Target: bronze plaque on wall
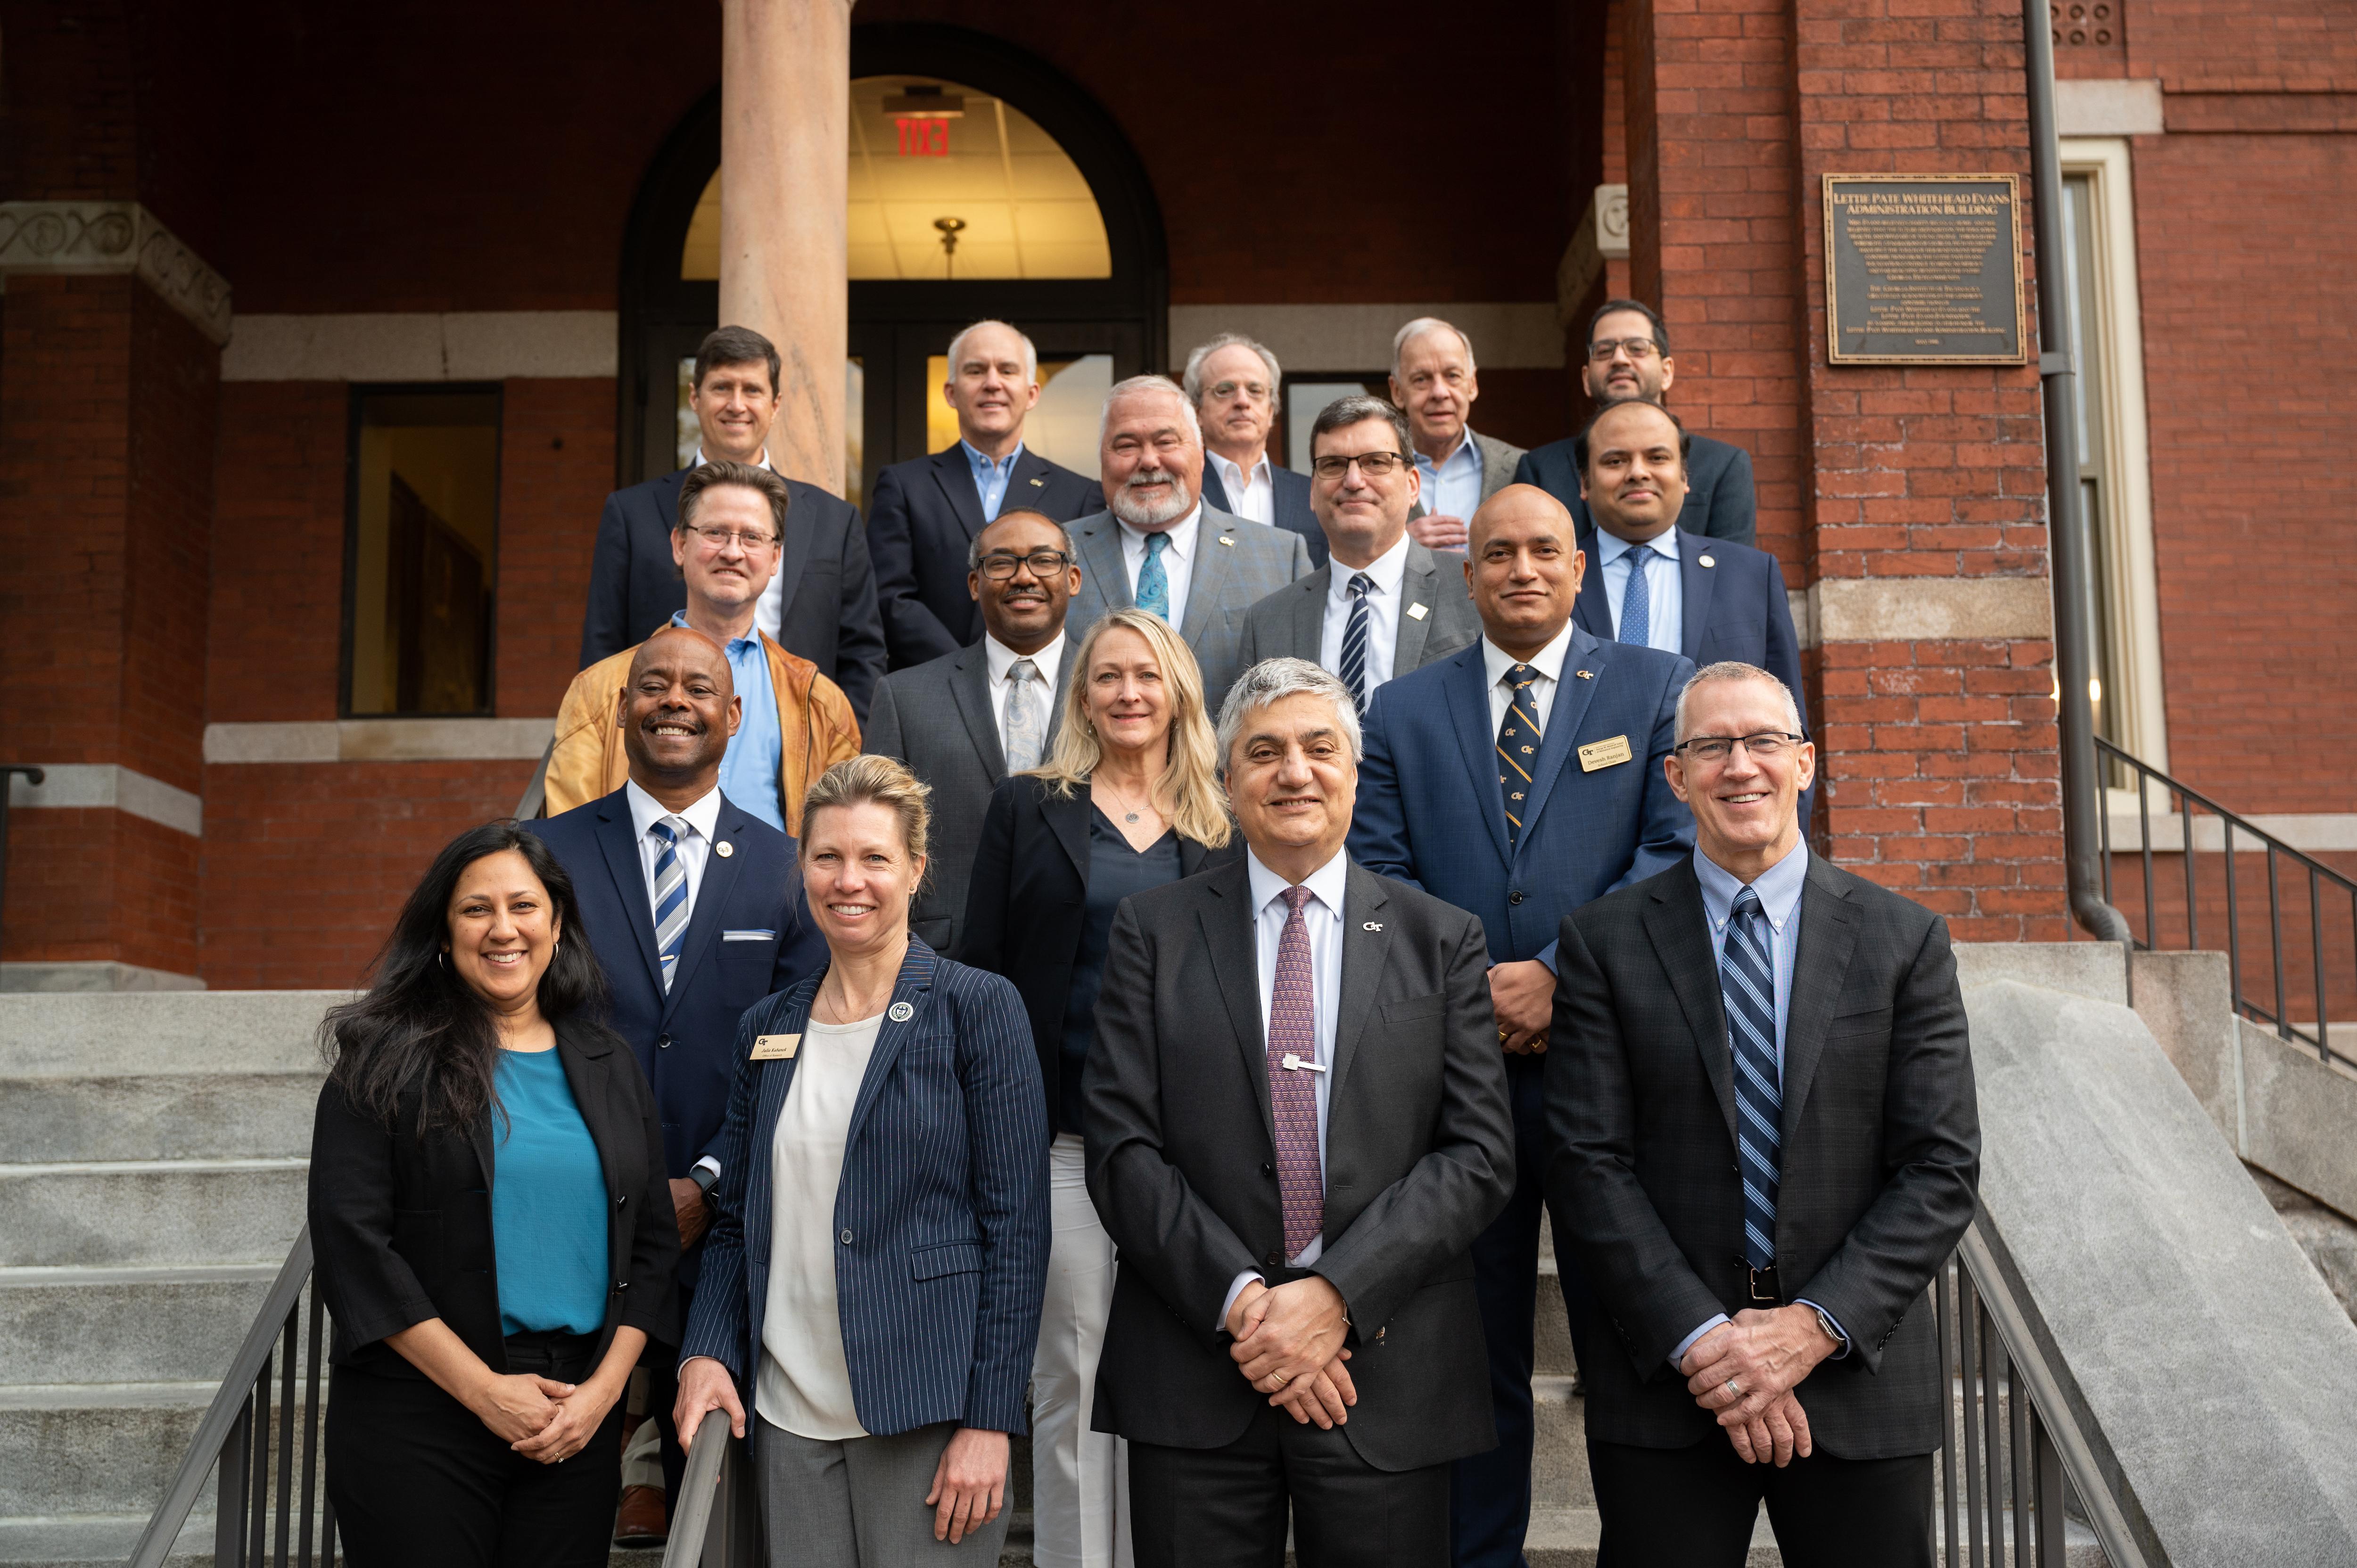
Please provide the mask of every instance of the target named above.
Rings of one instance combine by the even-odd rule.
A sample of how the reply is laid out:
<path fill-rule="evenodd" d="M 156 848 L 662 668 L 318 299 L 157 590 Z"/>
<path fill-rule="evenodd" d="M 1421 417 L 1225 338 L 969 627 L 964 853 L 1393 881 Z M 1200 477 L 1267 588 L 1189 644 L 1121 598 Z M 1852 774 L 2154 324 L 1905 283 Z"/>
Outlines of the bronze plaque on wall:
<path fill-rule="evenodd" d="M 1835 364 L 2022 364 L 2026 360 L 2018 181 L 2014 175 L 1826 175 L 1824 179 L 1829 360 Z"/>

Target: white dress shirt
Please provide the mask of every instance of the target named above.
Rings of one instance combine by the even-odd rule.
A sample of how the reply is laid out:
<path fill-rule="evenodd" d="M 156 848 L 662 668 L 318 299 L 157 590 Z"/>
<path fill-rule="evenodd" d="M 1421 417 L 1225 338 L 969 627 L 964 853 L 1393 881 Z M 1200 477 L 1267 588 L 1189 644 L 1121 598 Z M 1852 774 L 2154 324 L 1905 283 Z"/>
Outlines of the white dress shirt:
<path fill-rule="evenodd" d="M 781 625 L 784 592 L 782 567 L 783 544 L 781 539 L 770 579 L 762 591 L 755 608 L 756 624 L 759 630 L 774 640 L 779 640 Z M 755 460 L 755 466 L 775 472 L 764 448 Z M 699 446 L 691 467 L 700 467 L 706 462 L 705 456 Z"/>
<path fill-rule="evenodd" d="M 1632 544 L 1599 529 L 1598 532 L 1598 567 L 1602 573 L 1616 637 L 1622 621 L 1622 610 L 1634 563 L 1644 552 L 1665 559 L 1647 561 L 1648 647 L 1674 654 L 1682 653 L 1683 598 L 1678 529 L 1674 526 L 1642 545 Z"/>
<path fill-rule="evenodd" d="M 1351 568 L 1338 558 L 1329 560 L 1329 583 L 1321 631 L 1319 664 L 1339 675 L 1342 646 L 1351 606 L 1350 584 L 1358 572 L 1364 571 L 1373 584 L 1367 595 L 1367 643 L 1365 661 L 1365 685 L 1368 695 L 1393 677 L 1408 537 L 1405 532 L 1396 543 L 1364 568 Z"/>
<path fill-rule="evenodd" d="M 1055 727 L 1054 699 L 1061 658 L 1067 642 L 1060 629 L 1053 639 L 1035 654 L 1020 655 L 986 632 L 984 639 L 988 678 L 986 684 L 993 711 L 994 725 L 1003 738 L 1006 731 L 1006 708 L 1012 684 L 1009 675 L 1016 661 L 1028 657 L 1037 671 L 1031 680 L 1038 692 L 1049 732 Z"/>
<path fill-rule="evenodd" d="M 651 918 L 660 923 L 654 898 L 655 869 L 662 844 L 651 830 L 655 822 L 673 814 L 686 822 L 689 831 L 676 841 L 675 852 L 685 875 L 686 911 L 691 920 L 716 827 L 722 791 L 717 787 L 679 812 L 671 812 L 633 780 L 625 784 L 626 799 L 631 816 Z"/>
<path fill-rule="evenodd" d="M 1331 1075 L 1341 978 L 1343 908 L 1349 864 L 1348 854 L 1340 851 L 1302 882 L 1313 894 L 1302 908 L 1312 971 L 1316 1060 L 1329 1070 L 1311 1073 L 1315 1093 L 1321 1186 L 1328 1165 L 1327 1144 Z M 1289 884 L 1248 851 L 1247 864 L 1254 937 L 1255 968 L 1265 1041 L 1268 1032 L 1281 940 L 1290 914 L 1281 896 Z M 1246 1283 L 1265 1277 L 1256 1271 L 1243 1271 L 1234 1280 L 1222 1304 L 1218 1327 L 1223 1327 L 1230 1308 Z M 1315 1237 L 1290 1261 L 1294 1267 L 1307 1268 L 1322 1255 L 1322 1238 Z"/>
<path fill-rule="evenodd" d="M 1230 504 L 1227 509 L 1232 514 L 1265 525 L 1274 525 L 1274 489 L 1271 467 L 1265 453 L 1248 472 L 1229 458 L 1206 448 L 1207 460 L 1215 467 Z"/>
<path fill-rule="evenodd" d="M 1200 498 L 1191 510 L 1167 530 L 1168 543 L 1160 556 L 1168 589 L 1169 613 L 1167 621 L 1175 630 L 1184 624 L 1187 598 L 1203 510 Z M 1146 533 L 1124 521 L 1118 522 L 1125 564 L 1133 602 L 1135 598 L 1138 578 L 1147 557 Z"/>
<path fill-rule="evenodd" d="M 1469 521 L 1481 501 L 1482 456 L 1469 425 L 1463 429 L 1459 445 L 1437 466 L 1419 450 L 1413 458 L 1421 474 L 1422 499 L 1429 515 L 1452 516 Z"/>
<path fill-rule="evenodd" d="M 1574 629 L 1568 621 L 1557 636 L 1528 660 L 1535 677 L 1525 693 L 1525 708 L 1544 736 L 1549 721 L 1553 696 L 1559 683 Z M 1485 636 L 1482 645 L 1485 671 L 1488 677 L 1491 733 L 1493 737 L 1501 726 L 1512 699 L 1504 679 L 1515 660 Z"/>

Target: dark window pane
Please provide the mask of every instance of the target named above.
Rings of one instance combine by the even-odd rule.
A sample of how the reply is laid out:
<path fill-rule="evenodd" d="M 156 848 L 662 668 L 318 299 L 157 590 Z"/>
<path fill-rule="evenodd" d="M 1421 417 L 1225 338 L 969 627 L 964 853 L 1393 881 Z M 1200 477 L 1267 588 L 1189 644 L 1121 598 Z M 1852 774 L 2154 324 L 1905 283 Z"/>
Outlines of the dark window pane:
<path fill-rule="evenodd" d="M 351 465 L 354 475 L 348 710 L 353 715 L 482 714 L 491 711 L 491 635 L 497 552 L 500 400 L 496 391 L 357 392 Z"/>

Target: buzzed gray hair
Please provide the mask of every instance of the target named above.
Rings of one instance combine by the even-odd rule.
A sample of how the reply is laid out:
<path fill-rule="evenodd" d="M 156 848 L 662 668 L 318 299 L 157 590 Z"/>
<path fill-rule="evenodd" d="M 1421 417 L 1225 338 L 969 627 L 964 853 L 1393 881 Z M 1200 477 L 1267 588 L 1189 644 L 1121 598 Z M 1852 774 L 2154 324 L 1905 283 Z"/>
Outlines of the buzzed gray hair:
<path fill-rule="evenodd" d="M 1062 551 L 1070 560 L 1077 562 L 1076 545 L 1065 525 L 1041 512 L 1027 508 L 1011 508 L 1004 510 L 974 536 L 969 544 L 968 565 L 970 572 L 978 571 L 983 555 L 982 536 L 999 521 L 1019 516 L 1030 517 L 1054 527 L 1060 536 Z"/>
<path fill-rule="evenodd" d="M 1037 383 L 1039 354 L 1033 340 L 1010 324 L 998 319 L 986 318 L 969 324 L 952 339 L 947 351 L 949 380 L 955 381 L 967 340 L 974 332 L 990 328 L 1000 328 L 1015 334 L 1022 345 L 1023 360 L 1027 383 Z"/>
<path fill-rule="evenodd" d="M 1282 385 L 1282 371 L 1277 358 L 1268 347 L 1245 335 L 1231 331 L 1219 333 L 1191 350 L 1187 360 L 1182 378 L 1183 390 L 1189 403 L 1200 405 L 1203 392 L 1201 367 L 1211 355 L 1224 348 L 1239 347 L 1250 349 L 1261 360 L 1268 371 L 1272 402 Z"/>
<path fill-rule="evenodd" d="M 1354 763 L 1364 759 L 1361 720 L 1350 690 L 1337 676 L 1318 665 L 1299 658 L 1281 657 L 1263 660 L 1245 671 L 1232 686 L 1221 707 L 1215 736 L 1223 767 L 1232 756 L 1232 747 L 1252 714 L 1292 695 L 1308 693 L 1326 697 L 1336 709 L 1338 725 L 1347 736 Z"/>
<path fill-rule="evenodd" d="M 1783 698 L 1790 734 L 1804 734 L 1797 703 L 1791 690 L 1778 676 L 1760 667 L 1737 660 L 1721 660 L 1701 668 L 1688 681 L 1680 693 L 1675 704 L 1674 731 L 1676 740 L 1682 744 L 1688 736 L 1688 702 L 1696 689 L 1706 684 L 1749 681 L 1762 682 L 1773 688 Z"/>
<path fill-rule="evenodd" d="M 1421 317 L 1405 323 L 1395 335 L 1393 346 L 1392 374 L 1398 375 L 1402 355 L 1406 345 L 1416 338 L 1434 331 L 1445 330 L 1458 337 L 1464 349 L 1468 371 L 1478 370 L 1473 348 L 1468 336 L 1452 323 L 1436 317 Z"/>
<path fill-rule="evenodd" d="M 1199 446 L 1202 444 L 1201 428 L 1195 404 L 1180 386 L 1161 374 L 1148 373 L 1125 379 L 1109 389 L 1101 411 L 1099 437 L 1102 449 L 1109 425 L 1111 407 L 1123 398 L 1151 392 L 1165 393 L 1178 402 L 1183 412 L 1185 423 Z"/>

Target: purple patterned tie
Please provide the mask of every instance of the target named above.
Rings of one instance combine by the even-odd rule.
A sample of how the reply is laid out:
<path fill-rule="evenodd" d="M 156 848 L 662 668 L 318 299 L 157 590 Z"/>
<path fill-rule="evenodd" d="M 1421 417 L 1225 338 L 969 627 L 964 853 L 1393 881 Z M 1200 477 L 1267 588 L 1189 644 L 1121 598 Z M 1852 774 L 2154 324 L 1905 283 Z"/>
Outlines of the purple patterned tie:
<path fill-rule="evenodd" d="M 1313 968 L 1302 907 L 1314 895 L 1307 886 L 1295 886 L 1280 894 L 1290 911 L 1280 941 L 1268 1021 L 1266 1051 L 1286 1260 L 1296 1257 L 1322 1232 L 1323 1185 L 1319 1158 L 1316 1092 L 1313 1073 L 1306 1068 L 1288 1069 L 1284 1062 L 1288 1054 L 1304 1063 L 1318 1061 Z"/>

